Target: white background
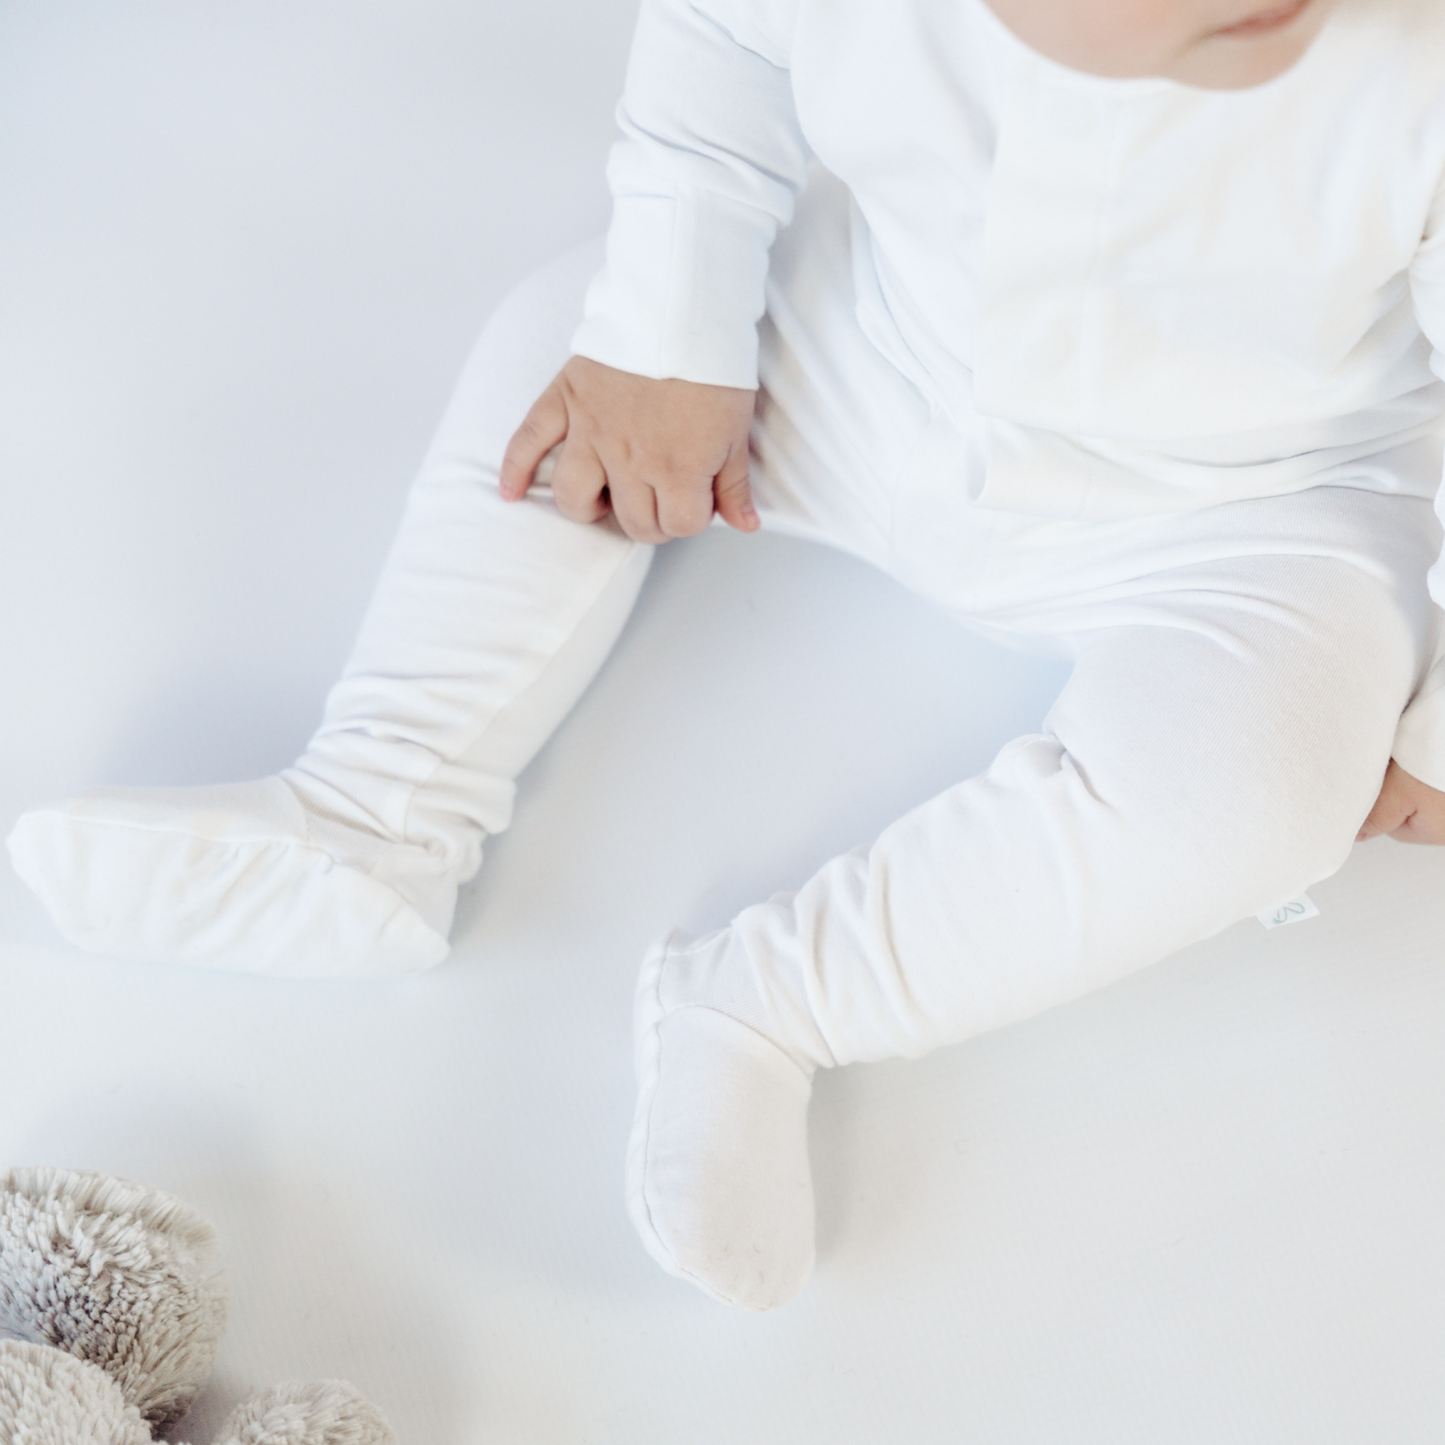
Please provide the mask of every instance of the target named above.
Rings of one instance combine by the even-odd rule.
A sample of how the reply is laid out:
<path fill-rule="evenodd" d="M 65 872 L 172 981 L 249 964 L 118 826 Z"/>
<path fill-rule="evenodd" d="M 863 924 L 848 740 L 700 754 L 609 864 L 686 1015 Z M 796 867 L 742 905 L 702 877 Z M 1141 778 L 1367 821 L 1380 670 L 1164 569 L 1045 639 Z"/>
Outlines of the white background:
<path fill-rule="evenodd" d="M 1005 1445 L 1438 1442 L 1445 1417 L 1445 979 L 1445 856 L 1376 842 L 1315 891 L 1321 918 L 1268 934 L 1252 921 L 1095 997 L 919 1063 L 854 1069 L 819 1081 L 813 1142 L 820 1199 L 820 1268 L 804 1297 L 772 1317 L 733 1314 L 656 1271 L 629 1231 L 619 1185 L 631 1104 L 629 991 L 644 945 L 667 925 L 714 926 L 751 898 L 787 886 L 1038 724 L 1063 674 L 975 642 L 852 562 L 784 541 L 711 534 L 663 554 L 613 664 L 524 779 L 518 819 L 462 902 L 452 959 L 419 980 L 347 986 L 288 984 L 128 965 L 68 950 L 12 876 L 0 868 L 0 1160 L 118 1171 L 185 1196 L 220 1225 L 234 1282 L 233 1324 L 215 1380 L 180 1434 L 202 1442 L 238 1396 L 283 1377 L 352 1378 L 416 1445 L 707 1442 Z M 0 0 L 0 830 L 25 806 L 97 782 L 177 784 L 265 775 L 300 751 L 347 649 L 426 439 L 474 333 L 509 284 L 606 224 L 604 161 L 632 16 L 631 0 L 104 0 Z"/>

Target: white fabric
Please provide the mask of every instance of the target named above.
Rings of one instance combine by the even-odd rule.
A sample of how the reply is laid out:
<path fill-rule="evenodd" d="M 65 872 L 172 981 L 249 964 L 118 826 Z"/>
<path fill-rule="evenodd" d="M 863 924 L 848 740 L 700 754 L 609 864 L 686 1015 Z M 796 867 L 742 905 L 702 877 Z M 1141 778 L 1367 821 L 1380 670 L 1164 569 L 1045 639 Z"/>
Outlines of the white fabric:
<path fill-rule="evenodd" d="M 843 544 L 974 623 L 1033 640 L 1068 639 L 1078 666 L 1040 735 L 1012 744 L 989 771 L 913 811 L 867 848 L 833 861 L 796 895 L 746 909 L 723 934 L 658 952 L 644 971 L 637 1002 L 639 1099 L 629 1158 L 629 1205 L 646 1247 L 665 1267 L 719 1299 L 760 1310 L 782 1304 L 805 1282 L 814 1250 L 804 1127 L 808 1077 L 818 1066 L 923 1053 L 1067 1000 L 1297 893 L 1338 868 L 1377 789 L 1397 717 L 1430 658 L 1437 621 L 1422 579 L 1440 536 L 1423 498 L 1339 485 L 1175 515 L 1080 522 L 1003 513 L 969 501 L 987 456 L 882 360 L 856 325 L 842 191 L 822 179 L 777 247 L 761 349 L 765 395 L 756 436 L 760 508 L 767 524 Z M 1372 481 L 1405 462 L 1397 453 L 1364 461 Z"/>
<path fill-rule="evenodd" d="M 746 909 L 723 933 L 657 950 L 644 969 L 636 1005 L 639 1096 L 628 1161 L 629 1209 L 653 1258 L 715 1298 L 757 1310 L 784 1304 L 806 1281 L 814 1251 L 804 1119 L 811 1072 L 834 1064 L 920 1054 L 1059 1004 L 1292 895 L 1339 867 L 1378 787 L 1398 712 L 1430 660 L 1438 618 L 1422 582 L 1440 533 L 1424 499 L 1338 486 L 1159 517 L 1080 522 L 1003 513 L 968 500 L 987 456 L 880 358 L 855 321 L 845 195 L 824 177 L 803 196 L 797 220 L 777 245 L 761 351 L 765 391 L 756 438 L 760 508 L 767 524 L 845 545 L 970 622 L 1020 641 L 1068 645 L 1078 662 L 1042 733 L 1011 744 L 990 769 L 906 815 L 871 846 L 833 860 L 797 893 Z M 1396 457 L 1366 462 L 1383 474 Z"/>
<path fill-rule="evenodd" d="M 847 192 L 821 174 L 773 258 L 762 350 L 765 389 L 755 430 L 755 492 L 765 526 L 845 547 L 972 623 L 1017 640 L 1079 651 L 1082 661 L 1065 701 L 1085 687 L 1107 737 L 1132 739 L 1117 787 L 1153 787 L 1168 819 L 1233 808 L 1238 789 L 1269 803 L 1276 823 L 1250 822 L 1261 856 L 1231 891 L 1198 882 L 1198 910 L 1166 927 L 1118 918 L 1108 956 L 1142 963 L 1289 895 L 1336 866 L 1378 783 L 1393 722 L 1417 683 L 1433 640 L 1434 613 L 1417 583 L 1439 534 L 1423 500 L 1340 486 L 1183 514 L 1082 523 L 999 512 L 969 501 L 985 462 L 973 433 L 959 430 L 876 350 L 857 323 Z M 601 665 L 641 584 L 651 552 L 612 528 L 567 524 L 544 494 L 510 506 L 493 486 L 505 440 L 562 360 L 597 249 L 586 246 L 517 291 L 485 330 L 411 495 L 406 517 L 349 665 L 311 747 L 284 779 L 303 807 L 257 824 L 253 794 L 198 792 L 188 836 L 184 791 L 105 790 L 106 828 L 91 827 L 85 799 L 22 817 L 11 844 L 17 867 L 57 915 L 104 925 L 70 935 L 85 947 L 232 967 L 330 976 L 425 967 L 440 958 L 457 885 L 478 867 L 482 834 L 507 825 L 515 778 Z M 1336 655 L 1335 622 L 1357 637 L 1367 618 L 1380 629 L 1341 697 L 1337 675 L 1309 673 L 1311 647 Z M 1248 672 L 1289 638 L 1289 664 L 1268 662 L 1280 717 L 1258 717 L 1267 747 L 1232 694 L 1266 696 Z M 1317 838 L 1308 860 L 1277 844 L 1284 826 Z M 1029 877 L 1034 843 L 1023 844 L 1003 875 Z M 1316 779 L 1326 737 L 1351 746 Z M 1212 666 L 1223 670 L 1209 708 L 1195 695 Z M 1181 680 L 1161 680 L 1191 648 L 1200 652 Z M 182 855 L 155 853 L 160 835 L 181 839 Z M 1180 792 L 1176 769 L 1206 789 L 1198 798 Z M 219 833 L 267 863 L 214 846 Z M 1200 759 L 1213 757 L 1233 784 L 1216 781 Z M 395 931 L 408 914 L 417 919 L 412 944 Z M 1187 690 L 1189 731 L 1172 719 Z M 1387 455 L 1364 464 L 1377 473 L 1399 459 Z M 125 810 L 130 830 L 108 826 Z"/>
<path fill-rule="evenodd" d="M 847 192 L 821 175 L 775 250 L 761 350 L 763 390 L 755 432 L 757 502 L 766 526 L 844 546 L 975 625 L 1073 652 L 1078 666 L 1041 732 L 1007 747 L 992 769 L 910 812 L 871 846 L 829 863 L 799 893 L 748 909 L 703 948 L 664 958 L 638 1003 L 640 1096 L 629 1167 L 629 1201 L 653 1255 L 718 1298 L 757 1309 L 780 1305 L 805 1281 L 814 1251 L 805 1125 L 809 1075 L 819 1066 L 919 1053 L 1068 1000 L 1293 894 L 1339 867 L 1379 785 L 1399 714 L 1432 656 L 1436 618 L 1420 579 L 1440 537 L 1425 499 L 1344 485 L 1160 516 L 1083 521 L 998 512 L 971 500 L 984 459 L 976 443 L 883 357 L 857 324 Z M 424 469 L 356 650 L 311 747 L 286 778 L 314 788 L 308 818 L 376 838 L 379 857 L 314 872 L 306 890 L 320 917 L 339 913 L 327 882 L 368 881 L 398 849 L 426 855 L 453 885 L 478 863 L 482 830 L 506 825 L 515 776 L 601 664 L 643 577 L 649 553 L 612 528 L 565 524 L 545 496 L 508 506 L 493 486 L 504 440 L 561 360 L 597 250 L 585 247 L 522 289 L 487 329 Z M 127 903 L 162 927 L 215 884 L 134 866 L 133 838 L 107 856 L 86 831 L 86 876 L 42 866 L 47 902 L 116 878 Z M 226 874 L 227 918 L 245 924 L 224 946 L 227 965 L 305 971 L 304 942 L 281 951 L 246 905 L 247 876 Z M 138 791 L 128 800 L 131 832 L 154 831 L 156 799 Z M 184 797 L 161 798 L 170 834 L 183 832 Z M 390 869 L 385 886 L 405 902 L 406 870 Z M 1378 475 L 1400 459 L 1388 455 L 1366 463 Z M 16 861 L 28 872 L 23 818 Z"/>
<path fill-rule="evenodd" d="M 807 1145 L 807 1118 L 813 1068 L 799 1063 L 763 1033 L 728 1012 L 712 1007 L 669 1006 L 673 970 L 728 944 L 726 933 L 692 943 L 676 934 L 653 949 L 639 976 L 635 1010 L 639 1100 L 626 1163 L 629 1214 L 646 1249 L 664 1268 L 723 1303 L 764 1311 L 782 1305 L 802 1288 L 814 1263 L 814 1197 Z"/>
<path fill-rule="evenodd" d="M 853 190 L 857 308 L 861 327 L 986 461 L 969 472 L 975 500 L 993 510 L 1058 519 L 1124 519 L 1333 484 L 1434 495 L 1440 476 L 1437 424 L 1445 331 L 1445 99 L 1438 80 L 1445 11 L 1422 0 L 1345 0 L 1306 59 L 1278 81 L 1246 92 L 1203 92 L 1163 80 L 1107 81 L 1070 72 L 1033 55 L 977 0 L 644 0 L 610 172 L 616 210 L 606 258 L 574 350 L 629 371 L 740 386 L 754 384 L 767 248 L 804 182 L 809 148 Z M 1421 698 L 1395 753 L 1409 770 L 1445 788 L 1440 691 Z M 1437 599 L 1445 597 L 1445 567 L 1431 573 Z"/>
<path fill-rule="evenodd" d="M 450 921 L 457 886 L 422 850 L 398 846 L 309 811 L 282 777 L 249 783 L 178 789 L 101 788 L 23 814 L 7 842 L 16 872 L 46 906 L 62 935 L 84 950 L 140 960 L 301 977 L 365 977 L 411 972 L 439 962 L 449 951 L 444 932 L 426 922 L 426 904 Z"/>
<path fill-rule="evenodd" d="M 871 846 L 832 861 L 797 893 L 746 909 L 725 932 L 652 965 L 637 1002 L 639 1098 L 628 1173 L 631 1213 L 653 1257 L 716 1298 L 759 1310 L 785 1303 L 805 1282 L 814 1252 L 803 1111 L 812 1070 L 855 1061 L 917 1056 L 1062 1003 L 1295 894 L 1340 866 L 1377 788 L 1394 715 L 1421 657 L 1423 607 L 1411 627 L 1399 594 L 1378 576 L 1325 557 L 1249 557 L 1159 574 L 1152 593 L 1079 611 L 1120 617 L 1081 636 L 1079 664 L 1040 734 L 1010 744 L 991 768 L 905 815 Z M 1407 514 L 1423 504 L 1390 500 Z"/>
<path fill-rule="evenodd" d="M 90 951 L 148 960 L 298 977 L 340 978 L 415 972 L 445 959 L 458 886 L 478 871 L 483 834 L 506 828 L 517 774 L 578 698 L 620 631 L 645 576 L 651 553 L 611 527 L 576 527 L 562 519 L 544 493 L 514 507 L 502 504 L 494 486 L 505 442 L 562 356 L 578 310 L 581 274 L 568 285 L 544 278 L 516 290 L 477 346 L 410 495 L 407 513 L 343 677 L 329 696 L 324 721 L 307 751 L 282 777 L 202 789 L 104 788 L 23 814 L 7 842 L 14 865 L 70 941 Z M 589 247 L 580 270 L 596 266 Z"/>

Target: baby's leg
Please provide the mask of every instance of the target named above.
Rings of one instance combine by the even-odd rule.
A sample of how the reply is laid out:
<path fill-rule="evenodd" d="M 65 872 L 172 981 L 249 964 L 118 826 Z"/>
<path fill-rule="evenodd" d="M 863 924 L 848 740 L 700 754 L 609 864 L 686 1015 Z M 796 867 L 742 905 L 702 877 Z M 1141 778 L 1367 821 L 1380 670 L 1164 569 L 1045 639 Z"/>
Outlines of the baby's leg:
<path fill-rule="evenodd" d="M 833 860 L 797 893 L 745 910 L 728 929 L 693 942 L 674 938 L 645 964 L 637 1001 L 639 1100 L 627 1169 L 630 1208 L 645 1245 L 664 1267 L 727 1302 L 765 1310 L 788 1300 L 803 1284 L 813 1260 L 813 1204 L 805 1134 L 812 1072 L 851 1061 L 917 1056 L 1074 998 L 1294 895 L 1340 866 L 1378 790 L 1397 720 L 1422 667 L 1428 612 L 1424 596 L 1335 559 L 1276 555 L 1177 570 L 1122 608 L 1078 608 L 1078 666 L 1040 733 L 1009 744 L 988 771 L 911 811 L 868 848 Z"/>
<path fill-rule="evenodd" d="M 600 244 L 567 256 L 515 291 L 484 330 L 410 496 L 404 520 L 342 679 L 328 700 L 323 724 L 296 766 L 261 782 L 193 789 L 100 789 L 23 816 L 9 842 L 16 870 L 43 900 L 66 936 L 84 948 L 132 957 L 291 975 L 350 976 L 420 970 L 442 959 L 458 888 L 480 865 L 482 837 L 507 826 L 516 777 L 589 683 L 623 627 L 652 554 L 610 525 L 582 527 L 564 520 L 544 494 L 507 505 L 496 491 L 497 470 L 510 433 L 565 360 L 587 282 L 601 262 Z"/>

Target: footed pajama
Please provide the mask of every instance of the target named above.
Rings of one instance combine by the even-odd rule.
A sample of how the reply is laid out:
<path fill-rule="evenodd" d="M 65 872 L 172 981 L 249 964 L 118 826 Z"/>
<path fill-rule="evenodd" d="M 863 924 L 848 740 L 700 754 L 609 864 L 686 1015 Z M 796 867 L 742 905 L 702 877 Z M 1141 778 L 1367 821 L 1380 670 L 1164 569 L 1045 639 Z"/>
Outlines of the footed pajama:
<path fill-rule="evenodd" d="M 813 1262 L 805 1113 L 814 1070 L 852 1061 L 916 1055 L 1070 999 L 1298 892 L 1340 865 L 1380 783 L 1397 721 L 1430 659 L 1437 619 L 1422 582 L 1440 537 L 1427 500 L 1335 485 L 1163 516 L 1072 523 L 986 509 L 970 499 L 977 444 L 884 360 L 856 323 L 845 192 L 821 175 L 774 253 L 754 444 L 754 492 L 765 527 L 848 549 L 990 635 L 1067 648 L 1075 671 L 1039 733 L 1010 743 L 987 772 L 913 808 L 871 845 L 830 862 L 797 893 L 746 910 L 719 934 L 659 944 L 644 969 L 636 1003 L 640 1100 L 628 1161 L 629 1204 L 647 1249 L 667 1268 L 731 1303 L 766 1309 L 792 1296 Z M 482 337 L 422 472 L 353 656 L 306 754 L 280 778 L 224 790 L 106 790 L 25 816 L 10 843 L 18 867 L 77 943 L 110 951 L 212 965 L 334 976 L 425 968 L 441 957 L 456 886 L 478 868 L 482 837 L 507 825 L 516 777 L 600 667 L 642 583 L 650 553 L 612 527 L 567 524 L 544 493 L 503 504 L 494 481 L 506 438 L 559 365 L 598 252 L 589 247 L 558 262 L 511 297 Z"/>
<path fill-rule="evenodd" d="M 22 816 L 8 843 L 15 869 L 40 897 L 67 938 L 86 949 L 142 959 L 296 976 L 351 977 L 423 970 L 444 958 L 458 889 L 480 867 L 482 838 L 508 826 L 516 776 L 584 690 L 622 628 L 646 573 L 652 550 L 629 541 L 612 525 L 574 527 L 540 493 L 519 504 L 503 504 L 496 490 L 497 470 L 510 433 L 564 354 L 594 250 L 588 247 L 554 272 L 519 288 L 498 312 L 477 345 L 411 492 L 401 527 L 349 661 L 307 751 L 281 777 L 214 789 L 99 789 Z"/>
<path fill-rule="evenodd" d="M 426 969 L 444 954 L 457 888 L 479 868 L 484 836 L 507 826 L 517 777 L 603 663 L 643 582 L 650 553 L 613 526 L 568 524 L 542 489 L 509 506 L 495 486 L 506 439 L 571 352 L 638 374 L 760 389 L 752 440 L 754 499 L 766 528 L 848 550 L 989 636 L 1063 649 L 1075 670 L 1039 731 L 1005 746 L 989 770 L 913 807 L 876 840 L 705 938 L 665 938 L 644 964 L 635 1009 L 639 1097 L 627 1163 L 628 1205 L 646 1249 L 667 1269 L 729 1304 L 770 1309 L 797 1293 L 814 1261 L 806 1108 L 817 1068 L 923 1053 L 1064 1002 L 1294 895 L 1341 865 L 1395 755 L 1445 787 L 1445 685 L 1425 685 L 1440 631 L 1424 580 L 1441 547 L 1431 499 L 1441 472 L 1439 343 L 1445 332 L 1445 121 L 1429 7 L 1344 0 L 1309 56 L 1279 81 L 1236 95 L 1074 76 L 1029 54 L 977 0 L 644 0 L 611 176 L 617 207 L 607 246 L 576 251 L 516 291 L 484 332 L 421 474 L 353 655 L 306 753 L 278 778 L 214 790 L 103 790 L 25 815 L 9 841 L 16 868 L 80 946 L 158 960 L 336 977 Z"/>

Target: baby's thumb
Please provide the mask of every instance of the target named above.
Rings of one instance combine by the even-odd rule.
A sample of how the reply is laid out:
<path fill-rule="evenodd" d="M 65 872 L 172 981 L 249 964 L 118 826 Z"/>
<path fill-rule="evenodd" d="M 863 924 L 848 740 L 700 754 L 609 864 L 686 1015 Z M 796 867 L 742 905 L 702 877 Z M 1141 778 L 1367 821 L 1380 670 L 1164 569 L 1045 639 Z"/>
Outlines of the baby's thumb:
<path fill-rule="evenodd" d="M 1392 834 L 1406 822 L 1415 810 L 1411 795 L 1412 780 L 1393 759 L 1388 764 L 1377 799 L 1356 837 L 1356 841 L 1365 841 L 1377 836 Z"/>
<path fill-rule="evenodd" d="M 749 453 L 746 444 L 733 453 L 713 484 L 716 511 L 728 525 L 745 532 L 756 531 L 761 524 L 751 498 Z"/>
<path fill-rule="evenodd" d="M 537 477 L 539 466 L 569 434 L 569 416 L 561 393 L 555 382 L 539 397 L 509 441 L 500 469 L 499 490 L 505 500 L 516 500 L 522 497 L 533 483 L 550 484 L 552 472 Z"/>
<path fill-rule="evenodd" d="M 1406 820 L 1409 815 L 1409 809 L 1393 798 L 1382 793 L 1356 836 L 1356 842 L 1367 841 L 1375 837 L 1394 833 Z"/>

